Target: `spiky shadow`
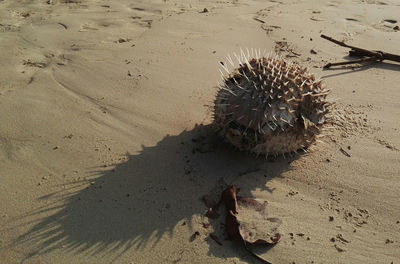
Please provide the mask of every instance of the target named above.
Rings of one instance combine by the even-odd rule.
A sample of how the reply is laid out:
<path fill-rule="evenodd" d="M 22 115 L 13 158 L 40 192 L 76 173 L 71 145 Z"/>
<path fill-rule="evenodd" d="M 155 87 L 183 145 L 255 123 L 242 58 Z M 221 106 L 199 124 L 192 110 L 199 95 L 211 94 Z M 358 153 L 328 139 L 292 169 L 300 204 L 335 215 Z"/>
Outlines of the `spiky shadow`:
<path fill-rule="evenodd" d="M 247 189 L 264 188 L 267 180 L 280 175 L 289 168 L 290 160 L 277 161 L 268 169 L 272 163 L 237 152 L 222 144 L 206 142 L 204 148 L 204 140 L 209 139 L 212 134 L 210 126 L 198 126 L 190 131 L 185 131 L 175 136 L 167 136 L 154 147 L 144 147 L 140 153 L 128 155 L 126 161 L 108 170 L 96 170 L 93 179 L 74 182 L 62 187 L 59 192 L 50 194 L 41 198 L 49 202 L 47 206 L 38 209 L 20 219 L 22 223 L 33 227 L 17 239 L 14 244 L 26 245 L 31 251 L 27 259 L 33 256 L 42 255 L 57 250 L 80 253 L 84 255 L 111 256 L 115 260 L 126 251 L 156 246 L 159 240 L 165 235 L 173 235 L 174 228 L 184 222 L 191 226 L 191 217 L 204 213 L 205 206 L 201 200 L 202 196 L 210 192 L 222 177 L 226 183 L 231 183 L 248 172 L 256 170 L 266 170 L 257 181 L 248 181 Z M 220 257 L 224 257 L 220 246 L 210 241 L 210 254 Z M 268 173 L 268 179 L 262 175 Z"/>

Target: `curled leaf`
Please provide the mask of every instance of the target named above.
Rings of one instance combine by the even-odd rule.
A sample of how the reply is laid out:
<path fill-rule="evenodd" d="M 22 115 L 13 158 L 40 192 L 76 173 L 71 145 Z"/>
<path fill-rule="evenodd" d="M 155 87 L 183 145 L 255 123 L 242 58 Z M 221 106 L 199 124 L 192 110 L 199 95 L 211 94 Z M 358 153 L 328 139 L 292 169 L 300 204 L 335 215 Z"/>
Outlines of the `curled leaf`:
<path fill-rule="evenodd" d="M 274 244 L 279 241 L 281 236 L 278 231 L 278 227 L 280 226 L 281 222 L 278 218 L 268 218 L 266 208 L 268 202 L 261 203 L 253 199 L 249 198 L 238 198 L 238 213 L 236 217 L 239 227 L 239 232 L 241 236 L 246 243 L 250 245 L 255 244 Z"/>
<path fill-rule="evenodd" d="M 225 206 L 227 213 L 225 226 L 228 239 L 235 239 L 240 238 L 244 241 L 246 245 L 261 244 L 275 244 L 280 240 L 281 236 L 277 229 L 282 222 L 276 218 L 268 218 L 266 210 L 267 202 L 261 203 L 254 199 L 241 197 L 237 197 L 238 188 L 234 186 L 230 186 L 224 190 L 221 196 L 221 199 Z"/>

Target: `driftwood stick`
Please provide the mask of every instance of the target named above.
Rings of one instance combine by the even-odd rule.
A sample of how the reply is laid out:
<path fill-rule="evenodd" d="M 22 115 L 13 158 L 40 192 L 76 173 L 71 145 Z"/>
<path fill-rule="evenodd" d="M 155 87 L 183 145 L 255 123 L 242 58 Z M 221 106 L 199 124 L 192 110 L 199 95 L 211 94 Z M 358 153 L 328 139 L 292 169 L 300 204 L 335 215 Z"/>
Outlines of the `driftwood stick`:
<path fill-rule="evenodd" d="M 400 56 L 398 55 L 393 54 L 384 52 L 382 51 L 375 51 L 378 52 L 382 55 L 382 60 L 389 60 L 393 61 L 400 62 Z M 363 53 L 353 49 L 349 51 L 349 55 L 352 56 L 356 56 L 360 57 L 361 56 L 366 56 Z"/>
<path fill-rule="evenodd" d="M 344 65 L 368 61 L 378 61 L 380 62 L 384 60 L 389 60 L 393 61 L 400 62 L 400 55 L 399 55 L 388 53 L 381 51 L 375 51 L 359 48 L 360 47 L 351 46 L 341 41 L 336 40 L 332 38 L 322 34 L 321 37 L 338 45 L 345 47 L 350 48 L 349 55 L 352 56 L 364 57 L 368 57 L 368 59 L 353 60 L 353 61 L 334 63 L 329 63 L 323 67 L 326 69 L 332 66 Z"/>
<path fill-rule="evenodd" d="M 374 57 L 383 59 L 381 54 L 382 53 L 371 51 L 364 49 L 348 45 L 343 42 L 339 41 L 327 36 L 322 34 L 321 37 L 335 43 L 336 44 L 345 47 L 350 48 L 353 50 L 357 51 L 360 55 L 370 57 Z"/>

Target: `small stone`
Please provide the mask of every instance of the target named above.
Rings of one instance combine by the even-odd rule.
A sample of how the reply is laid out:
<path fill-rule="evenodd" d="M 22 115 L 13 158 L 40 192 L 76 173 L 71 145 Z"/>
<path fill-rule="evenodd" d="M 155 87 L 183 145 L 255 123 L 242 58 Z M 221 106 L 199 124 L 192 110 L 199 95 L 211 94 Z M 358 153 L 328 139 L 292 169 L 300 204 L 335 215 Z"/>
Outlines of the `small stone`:
<path fill-rule="evenodd" d="M 199 13 L 206 13 L 210 11 L 206 8 L 205 8 Z"/>
<path fill-rule="evenodd" d="M 329 221 L 333 221 L 334 219 L 334 217 L 333 216 L 329 216 Z"/>
<path fill-rule="evenodd" d="M 400 27 L 397 25 L 392 28 L 396 31 L 400 30 Z"/>
<path fill-rule="evenodd" d="M 58 148 L 60 147 L 56 146 L 52 148 L 54 149 L 52 150 L 55 150 L 60 149 Z"/>

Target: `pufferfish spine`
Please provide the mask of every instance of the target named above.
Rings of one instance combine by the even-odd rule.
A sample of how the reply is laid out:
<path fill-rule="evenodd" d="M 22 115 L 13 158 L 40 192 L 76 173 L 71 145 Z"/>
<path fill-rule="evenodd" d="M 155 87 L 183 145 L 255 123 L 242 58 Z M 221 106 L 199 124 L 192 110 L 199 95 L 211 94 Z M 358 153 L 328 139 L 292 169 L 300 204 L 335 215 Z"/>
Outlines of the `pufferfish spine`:
<path fill-rule="evenodd" d="M 218 134 L 240 150 L 261 155 L 276 155 L 294 152 L 307 149 L 310 145 L 314 143 L 321 129 L 326 122 L 326 116 L 329 111 L 330 104 L 326 98 L 329 93 L 321 80 L 317 80 L 306 68 L 277 56 L 261 56 L 260 52 L 253 52 L 253 57 L 247 49 L 247 55 L 241 50 L 240 56 L 234 54 L 239 63 L 239 67 L 230 72 L 226 64 L 221 64 L 227 74 L 223 76 L 223 83 L 219 85 L 214 106 L 214 121 Z M 232 59 L 228 56 L 228 63 L 234 67 Z"/>

